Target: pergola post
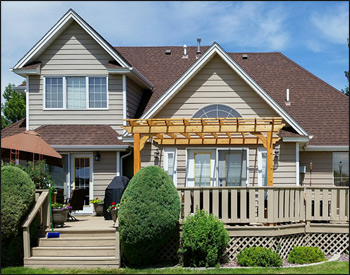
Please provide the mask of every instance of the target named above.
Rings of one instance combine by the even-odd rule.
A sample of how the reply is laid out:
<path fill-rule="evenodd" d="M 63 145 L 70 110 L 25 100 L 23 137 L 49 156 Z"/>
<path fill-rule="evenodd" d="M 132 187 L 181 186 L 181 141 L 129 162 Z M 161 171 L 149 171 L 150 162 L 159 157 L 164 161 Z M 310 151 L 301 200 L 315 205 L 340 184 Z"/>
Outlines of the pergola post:
<path fill-rule="evenodd" d="M 141 134 L 139 133 L 134 133 L 134 176 L 141 168 L 141 152 L 140 148 L 141 138 Z"/>
<path fill-rule="evenodd" d="M 266 145 L 267 153 L 267 186 L 273 186 L 273 147 L 272 136 L 272 132 L 267 132 L 267 141 Z"/>

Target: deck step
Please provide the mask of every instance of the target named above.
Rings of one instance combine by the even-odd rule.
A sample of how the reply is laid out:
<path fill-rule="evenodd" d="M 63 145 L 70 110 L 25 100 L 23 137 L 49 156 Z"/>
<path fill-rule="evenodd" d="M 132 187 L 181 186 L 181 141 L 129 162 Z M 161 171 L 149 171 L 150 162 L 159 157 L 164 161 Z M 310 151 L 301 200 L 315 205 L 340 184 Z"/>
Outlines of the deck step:
<path fill-rule="evenodd" d="M 37 257 L 33 256 L 24 260 L 24 266 L 27 267 L 37 268 L 41 267 L 60 268 L 80 268 L 78 269 L 85 268 L 119 268 L 118 261 L 120 260 L 115 257 L 56 257 Z"/>
<path fill-rule="evenodd" d="M 115 246 L 115 237 L 80 237 L 76 236 L 72 237 L 67 237 L 62 235 L 58 238 L 40 238 L 39 241 L 39 247 L 76 247 L 103 246 Z"/>
<path fill-rule="evenodd" d="M 102 257 L 115 256 L 115 246 L 91 246 L 87 247 L 32 247 L 32 256 L 35 257 L 78 257 L 82 256 L 87 257 L 95 257 L 97 256 Z"/>
<path fill-rule="evenodd" d="M 61 229 L 57 228 L 53 230 L 55 231 L 53 232 L 60 232 L 60 237 L 58 238 L 73 237 L 115 237 L 116 230 L 112 228 L 113 229 L 107 229 L 83 230 L 73 230 Z M 52 232 L 48 230 L 47 232 Z"/>

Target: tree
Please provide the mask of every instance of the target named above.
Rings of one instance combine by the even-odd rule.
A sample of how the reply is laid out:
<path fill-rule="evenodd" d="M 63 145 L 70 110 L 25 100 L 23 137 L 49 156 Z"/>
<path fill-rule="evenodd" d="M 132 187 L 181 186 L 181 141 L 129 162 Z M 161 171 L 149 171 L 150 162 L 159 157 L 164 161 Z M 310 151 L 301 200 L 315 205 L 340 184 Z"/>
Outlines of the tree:
<path fill-rule="evenodd" d="M 25 117 L 26 115 L 26 97 L 25 93 L 22 93 L 18 91 L 13 90 L 13 85 L 9 84 L 5 88 L 5 90 L 3 96 L 5 100 L 4 104 L 1 105 L 1 112 L 2 110 L 1 119 L 1 127 L 4 128 L 12 124 Z"/>
<path fill-rule="evenodd" d="M 349 96 L 349 86 L 345 86 L 345 89 L 341 89 L 342 92 L 348 96 Z M 349 81 L 349 69 L 348 71 L 344 71 L 345 75 L 346 79 L 347 77 L 348 83 Z M 348 45 L 349 48 L 349 38 L 347 39 Z"/>

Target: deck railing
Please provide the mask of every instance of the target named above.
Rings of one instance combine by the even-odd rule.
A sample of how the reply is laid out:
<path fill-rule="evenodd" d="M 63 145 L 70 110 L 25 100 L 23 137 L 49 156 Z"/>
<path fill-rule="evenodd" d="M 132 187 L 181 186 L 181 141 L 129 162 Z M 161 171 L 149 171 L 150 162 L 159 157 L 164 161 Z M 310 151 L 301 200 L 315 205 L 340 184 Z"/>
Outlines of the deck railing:
<path fill-rule="evenodd" d="M 41 214 L 43 228 L 47 228 L 50 227 L 50 208 L 49 195 L 49 191 L 50 190 L 46 189 L 35 190 L 36 194 L 36 202 L 33 208 L 27 217 L 22 226 L 23 230 L 23 240 L 24 258 L 29 258 L 31 255 L 30 226 L 32 222 L 41 209 L 42 213 Z"/>
<path fill-rule="evenodd" d="M 226 224 L 274 224 L 319 221 L 349 222 L 349 187 L 177 187 L 182 204 L 180 222 L 183 222 L 186 216 L 195 212 L 197 207 L 205 210 L 220 218 Z"/>

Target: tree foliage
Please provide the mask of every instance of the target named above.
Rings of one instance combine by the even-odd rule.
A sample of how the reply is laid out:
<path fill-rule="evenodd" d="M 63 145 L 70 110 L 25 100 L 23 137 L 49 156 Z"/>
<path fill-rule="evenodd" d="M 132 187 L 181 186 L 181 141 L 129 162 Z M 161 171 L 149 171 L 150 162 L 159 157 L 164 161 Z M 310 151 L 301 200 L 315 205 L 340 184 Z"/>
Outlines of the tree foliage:
<path fill-rule="evenodd" d="M 341 89 L 341 90 L 345 95 L 349 96 L 349 86 L 345 86 L 345 89 Z M 348 71 L 344 71 L 345 75 L 346 79 L 347 78 L 349 84 L 349 69 Z M 349 38 L 347 39 L 348 45 L 349 48 Z"/>
<path fill-rule="evenodd" d="M 175 187 L 169 175 L 162 169 L 156 166 L 149 166 L 138 171 L 129 183 L 121 199 L 119 214 L 118 212 L 122 251 L 128 265 L 143 266 L 151 264 L 157 261 L 156 254 L 162 245 L 167 242 L 174 232 L 179 219 L 180 207 L 180 200 Z"/>
<path fill-rule="evenodd" d="M 13 85 L 9 84 L 5 88 L 3 95 L 5 101 L 4 102 L 1 106 L 1 112 L 2 110 L 1 119 L 1 127 L 4 128 L 12 124 L 25 117 L 26 115 L 26 97 L 25 93 L 20 92 L 13 89 Z"/>

